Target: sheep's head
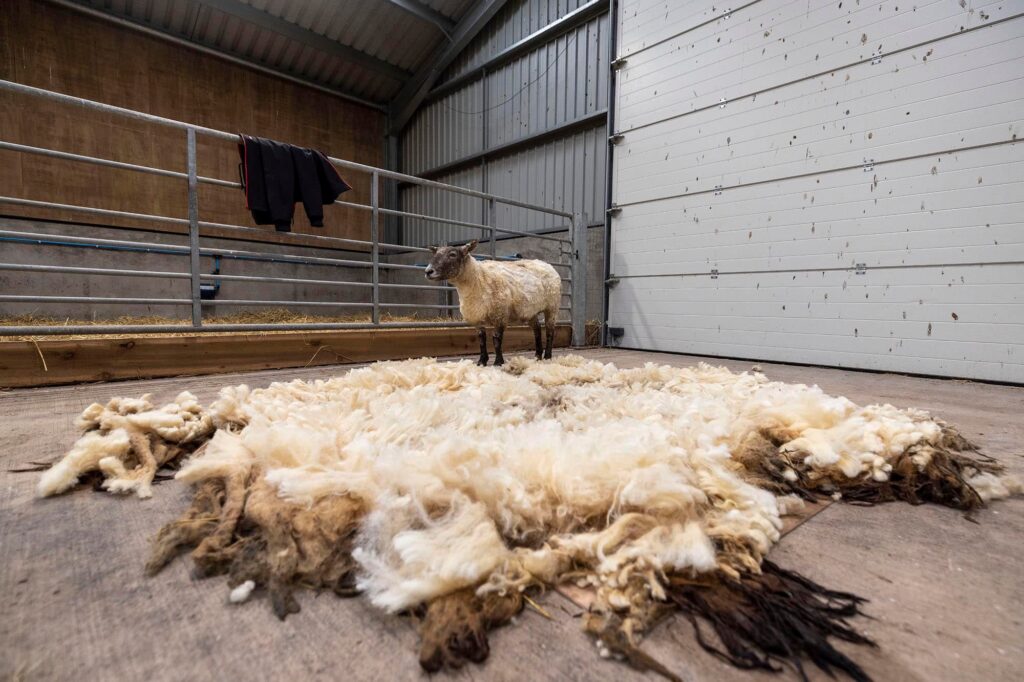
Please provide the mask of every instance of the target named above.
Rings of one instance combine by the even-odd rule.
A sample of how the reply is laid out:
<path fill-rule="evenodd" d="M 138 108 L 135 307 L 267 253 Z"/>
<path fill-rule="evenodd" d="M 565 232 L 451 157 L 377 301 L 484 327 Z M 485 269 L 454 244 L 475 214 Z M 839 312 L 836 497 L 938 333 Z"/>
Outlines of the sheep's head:
<path fill-rule="evenodd" d="M 448 280 L 456 279 L 463 271 L 468 261 L 472 258 L 471 253 L 479 243 L 476 239 L 462 246 L 433 246 L 429 247 L 433 254 L 430 262 L 425 271 L 426 278 L 433 281 Z"/>

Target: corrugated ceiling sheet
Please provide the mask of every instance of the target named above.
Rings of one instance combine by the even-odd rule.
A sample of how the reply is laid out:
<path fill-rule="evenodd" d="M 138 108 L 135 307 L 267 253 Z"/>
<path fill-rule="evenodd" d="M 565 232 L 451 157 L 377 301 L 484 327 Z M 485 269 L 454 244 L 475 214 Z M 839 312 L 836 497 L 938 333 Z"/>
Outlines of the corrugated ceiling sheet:
<path fill-rule="evenodd" d="M 292 75 L 342 90 L 373 101 L 386 102 L 398 92 L 402 84 L 393 78 L 216 10 L 196 0 L 76 0 L 81 4 L 112 13 L 168 33 Z M 439 28 L 386 1 L 288 0 L 235 0 L 240 5 L 247 5 L 413 73 L 445 39 Z M 431 0 L 425 3 L 457 22 L 473 4 L 474 0 Z"/>

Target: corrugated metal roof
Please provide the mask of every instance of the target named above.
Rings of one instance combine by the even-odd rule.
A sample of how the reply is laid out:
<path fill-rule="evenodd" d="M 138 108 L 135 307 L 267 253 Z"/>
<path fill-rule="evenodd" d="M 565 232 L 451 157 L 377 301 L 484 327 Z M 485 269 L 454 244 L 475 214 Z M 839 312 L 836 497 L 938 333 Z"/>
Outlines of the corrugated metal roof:
<path fill-rule="evenodd" d="M 398 93 L 406 77 L 417 69 L 447 37 L 438 27 L 386 0 L 184 0 L 71 0 L 78 4 L 105 12 L 275 70 L 375 102 L 386 103 Z M 417 0 L 456 23 L 467 13 L 477 0 Z M 319 38 L 359 51 L 365 59 L 356 60 L 333 53 Z M 253 9 L 265 13 L 259 24 L 246 18 Z M 309 41 L 294 35 L 293 27 L 309 32 Z M 373 60 L 377 60 L 384 68 L 374 68 Z"/>

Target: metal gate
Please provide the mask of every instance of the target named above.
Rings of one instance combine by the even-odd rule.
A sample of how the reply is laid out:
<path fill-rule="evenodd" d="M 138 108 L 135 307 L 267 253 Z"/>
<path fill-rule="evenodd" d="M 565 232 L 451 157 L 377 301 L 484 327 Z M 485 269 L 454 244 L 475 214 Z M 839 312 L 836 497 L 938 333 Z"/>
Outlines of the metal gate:
<path fill-rule="evenodd" d="M 337 204 L 371 213 L 369 240 L 303 235 L 327 246 L 345 245 L 369 249 L 369 261 L 301 256 L 275 255 L 272 259 L 257 251 L 202 247 L 200 228 L 213 228 L 243 237 L 253 234 L 255 228 L 199 220 L 198 184 L 242 188 L 237 182 L 200 175 L 196 160 L 196 139 L 198 135 L 237 144 L 238 135 L 15 83 L 0 80 L 0 89 L 28 97 L 38 97 L 182 130 L 187 152 L 187 168 L 179 171 L 31 146 L 0 140 L 0 149 L 180 179 L 187 183 L 188 219 L 2 196 L 0 204 L 68 210 L 84 215 L 188 226 L 189 246 L 179 246 L 61 234 L 61 242 L 133 249 L 158 249 L 188 255 L 189 269 L 183 272 L 25 264 L 0 261 L 0 270 L 188 280 L 188 296 L 179 298 L 81 297 L 0 294 L 0 302 L 21 303 L 143 304 L 190 307 L 192 331 L 222 332 L 466 326 L 460 322 L 382 322 L 380 308 L 457 309 L 457 304 L 381 303 L 381 289 L 433 290 L 454 293 L 454 287 L 380 282 L 380 271 L 387 269 L 421 269 L 416 265 L 382 262 L 382 250 L 430 253 L 426 248 L 381 242 L 380 237 L 380 215 L 401 217 L 410 225 L 440 223 L 481 230 L 489 239 L 489 253 L 477 257 L 496 258 L 496 237 L 498 233 L 558 242 L 562 258 L 550 263 L 561 272 L 564 287 L 562 311 L 569 312 L 574 346 L 585 344 L 586 223 L 582 216 L 501 196 L 437 182 L 330 156 L 329 160 L 338 167 L 372 176 L 369 205 L 337 200 Z M 358 308 L 370 310 L 370 322 L 246 324 L 210 324 L 203 321 L 203 306 L 212 303 L 201 296 L 204 280 L 327 285 L 371 290 L 370 302 L 222 299 L 212 302 L 219 306 L 310 306 L 318 308 Z M 492 207 L 488 216 L 495 216 L 494 206 L 502 204 L 567 218 L 572 227 L 569 238 L 525 232 L 508 228 L 404 211 L 381 206 L 381 181 L 385 178 L 483 199 Z M 241 257 L 327 266 L 370 268 L 370 282 L 203 273 L 199 268 L 200 256 Z M 52 325 L 44 326 L 0 326 L 0 335 L 146 333 L 183 331 L 183 325 Z M 54 235 L 0 228 L 0 236 L 44 245 L 52 243 Z"/>

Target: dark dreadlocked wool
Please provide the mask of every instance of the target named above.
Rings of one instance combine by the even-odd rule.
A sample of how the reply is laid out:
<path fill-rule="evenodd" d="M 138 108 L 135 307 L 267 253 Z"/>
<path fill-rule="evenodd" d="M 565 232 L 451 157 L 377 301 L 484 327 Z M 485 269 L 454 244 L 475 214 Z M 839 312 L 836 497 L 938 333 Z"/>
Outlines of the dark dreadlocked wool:
<path fill-rule="evenodd" d="M 483 660 L 488 655 L 487 630 L 517 615 L 529 593 L 568 582 L 594 592 L 583 624 L 602 652 L 674 679 L 673 673 L 641 651 L 640 640 L 659 620 L 674 613 L 693 620 L 702 646 L 738 666 L 772 669 L 785 662 L 802 671 L 802 660 L 864 680 L 860 666 L 831 646 L 830 639 L 871 644 L 848 623 L 863 600 L 825 588 L 764 559 L 780 537 L 781 517 L 818 495 L 865 501 L 937 502 L 969 511 L 1021 488 L 947 426 L 923 412 L 880 405 L 863 407 L 810 386 L 771 382 L 759 373 L 736 374 L 707 364 L 688 369 L 652 365 L 629 370 L 568 355 L 545 363 L 515 357 L 504 369 L 422 360 L 380 363 L 326 381 L 275 383 L 265 389 L 226 388 L 207 410 L 187 392 L 159 409 L 146 398 L 91 405 L 78 421 L 85 434 L 39 482 L 41 496 L 71 488 L 82 474 L 99 470 L 107 490 L 147 497 L 158 467 L 181 462 L 176 478 L 195 487 L 192 507 L 156 535 L 146 570 L 153 575 L 185 548 L 201 575 L 226 575 L 235 602 L 258 586 L 281 618 L 300 610 L 293 591 L 300 586 L 362 596 L 389 613 L 417 613 L 421 619 L 421 665 L 429 670 Z"/>

